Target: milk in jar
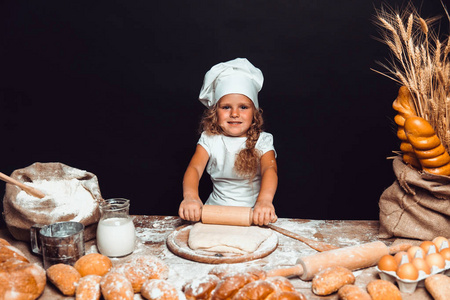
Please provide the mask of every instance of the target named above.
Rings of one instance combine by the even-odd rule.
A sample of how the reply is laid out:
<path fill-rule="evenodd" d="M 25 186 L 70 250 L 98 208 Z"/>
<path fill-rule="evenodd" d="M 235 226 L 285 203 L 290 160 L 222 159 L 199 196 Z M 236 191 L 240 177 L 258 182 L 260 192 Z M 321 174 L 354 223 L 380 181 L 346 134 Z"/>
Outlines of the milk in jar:
<path fill-rule="evenodd" d="M 121 198 L 106 199 L 100 205 L 101 217 L 97 229 L 97 247 L 100 253 L 109 257 L 120 257 L 130 254 L 134 251 L 136 238 L 135 229 L 132 219 L 129 215 L 129 200 Z"/>

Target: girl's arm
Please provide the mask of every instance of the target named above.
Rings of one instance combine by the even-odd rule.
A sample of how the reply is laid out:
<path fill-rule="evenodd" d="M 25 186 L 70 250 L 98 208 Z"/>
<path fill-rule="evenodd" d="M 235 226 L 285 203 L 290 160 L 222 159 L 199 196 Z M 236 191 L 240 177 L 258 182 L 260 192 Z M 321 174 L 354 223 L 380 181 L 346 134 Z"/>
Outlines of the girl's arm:
<path fill-rule="evenodd" d="M 276 160 L 274 151 L 267 151 L 261 158 L 261 186 L 260 190 L 253 212 L 253 223 L 257 225 L 266 225 L 272 221 L 276 219 L 275 209 L 272 203 L 277 187 L 278 183 L 277 168 Z"/>
<path fill-rule="evenodd" d="M 190 221 L 199 221 L 201 216 L 201 209 L 203 205 L 198 193 L 199 182 L 208 161 L 209 156 L 206 150 L 201 146 L 197 144 L 196 150 L 190 162 L 184 175 L 183 182 L 183 200 L 180 205 L 179 210 L 179 216 L 183 219 Z"/>

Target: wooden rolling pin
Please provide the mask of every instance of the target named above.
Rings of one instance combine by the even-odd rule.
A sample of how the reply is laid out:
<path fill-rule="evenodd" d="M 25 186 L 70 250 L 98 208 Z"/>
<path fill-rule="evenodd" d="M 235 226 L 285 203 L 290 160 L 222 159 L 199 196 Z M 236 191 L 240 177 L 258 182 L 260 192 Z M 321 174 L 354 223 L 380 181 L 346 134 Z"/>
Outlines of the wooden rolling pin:
<path fill-rule="evenodd" d="M 220 206 L 212 205 L 204 205 L 202 209 L 201 222 L 207 224 L 229 225 L 240 226 L 252 226 L 252 221 L 253 212 L 252 208 L 248 207 Z M 267 227 L 282 234 L 300 241 L 306 244 L 317 251 L 327 251 L 339 248 L 338 247 L 318 241 L 312 240 L 271 224 L 270 223 Z"/>
<path fill-rule="evenodd" d="M 356 270 L 371 267 L 377 264 L 380 258 L 387 254 L 393 254 L 401 251 L 405 251 L 412 245 L 408 244 L 401 244 L 391 247 L 387 247 L 382 241 L 378 241 L 342 248 L 319 253 L 304 257 L 298 259 L 295 266 L 287 268 L 274 269 L 267 272 L 267 276 L 285 276 L 283 277 L 299 276 L 302 280 L 307 281 L 312 280 L 315 275 L 321 271 L 329 267 L 338 266 L 345 267 L 351 270 Z"/>

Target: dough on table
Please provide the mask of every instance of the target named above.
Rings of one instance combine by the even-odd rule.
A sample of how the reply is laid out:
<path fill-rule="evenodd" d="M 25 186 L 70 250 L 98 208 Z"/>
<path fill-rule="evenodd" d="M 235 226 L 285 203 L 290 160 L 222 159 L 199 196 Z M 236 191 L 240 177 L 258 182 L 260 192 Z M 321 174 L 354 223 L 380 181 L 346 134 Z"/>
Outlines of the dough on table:
<path fill-rule="evenodd" d="M 246 254 L 254 252 L 258 249 L 260 245 L 272 235 L 272 231 L 269 229 L 263 228 L 256 226 L 250 226 L 248 227 L 242 226 L 220 225 L 197 223 L 191 228 L 187 245 L 194 250 L 202 250 L 214 252 L 228 252 L 242 254 Z"/>

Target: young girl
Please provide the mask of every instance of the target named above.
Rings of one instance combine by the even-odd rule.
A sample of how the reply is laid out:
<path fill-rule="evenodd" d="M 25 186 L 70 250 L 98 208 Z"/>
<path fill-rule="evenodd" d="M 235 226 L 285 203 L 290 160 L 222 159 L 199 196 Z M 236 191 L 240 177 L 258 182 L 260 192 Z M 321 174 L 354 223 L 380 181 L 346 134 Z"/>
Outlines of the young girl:
<path fill-rule="evenodd" d="M 196 150 L 186 170 L 183 181 L 183 200 L 180 205 L 179 214 L 181 218 L 190 221 L 199 221 L 203 204 L 199 196 L 198 188 L 199 182 L 205 168 L 210 175 L 213 183 L 213 191 L 204 205 L 220 205 L 253 207 L 253 223 L 257 225 L 265 225 L 276 219 L 275 210 L 272 203 L 276 190 L 278 181 L 276 159 L 272 135 L 262 131 L 263 120 L 258 102 L 258 92 L 262 89 L 263 79 L 262 72 L 251 64 L 247 59 L 237 58 L 237 59 L 215 65 L 206 73 L 200 94 L 199 99 L 207 108 L 201 122 L 202 133 L 197 145 Z"/>

